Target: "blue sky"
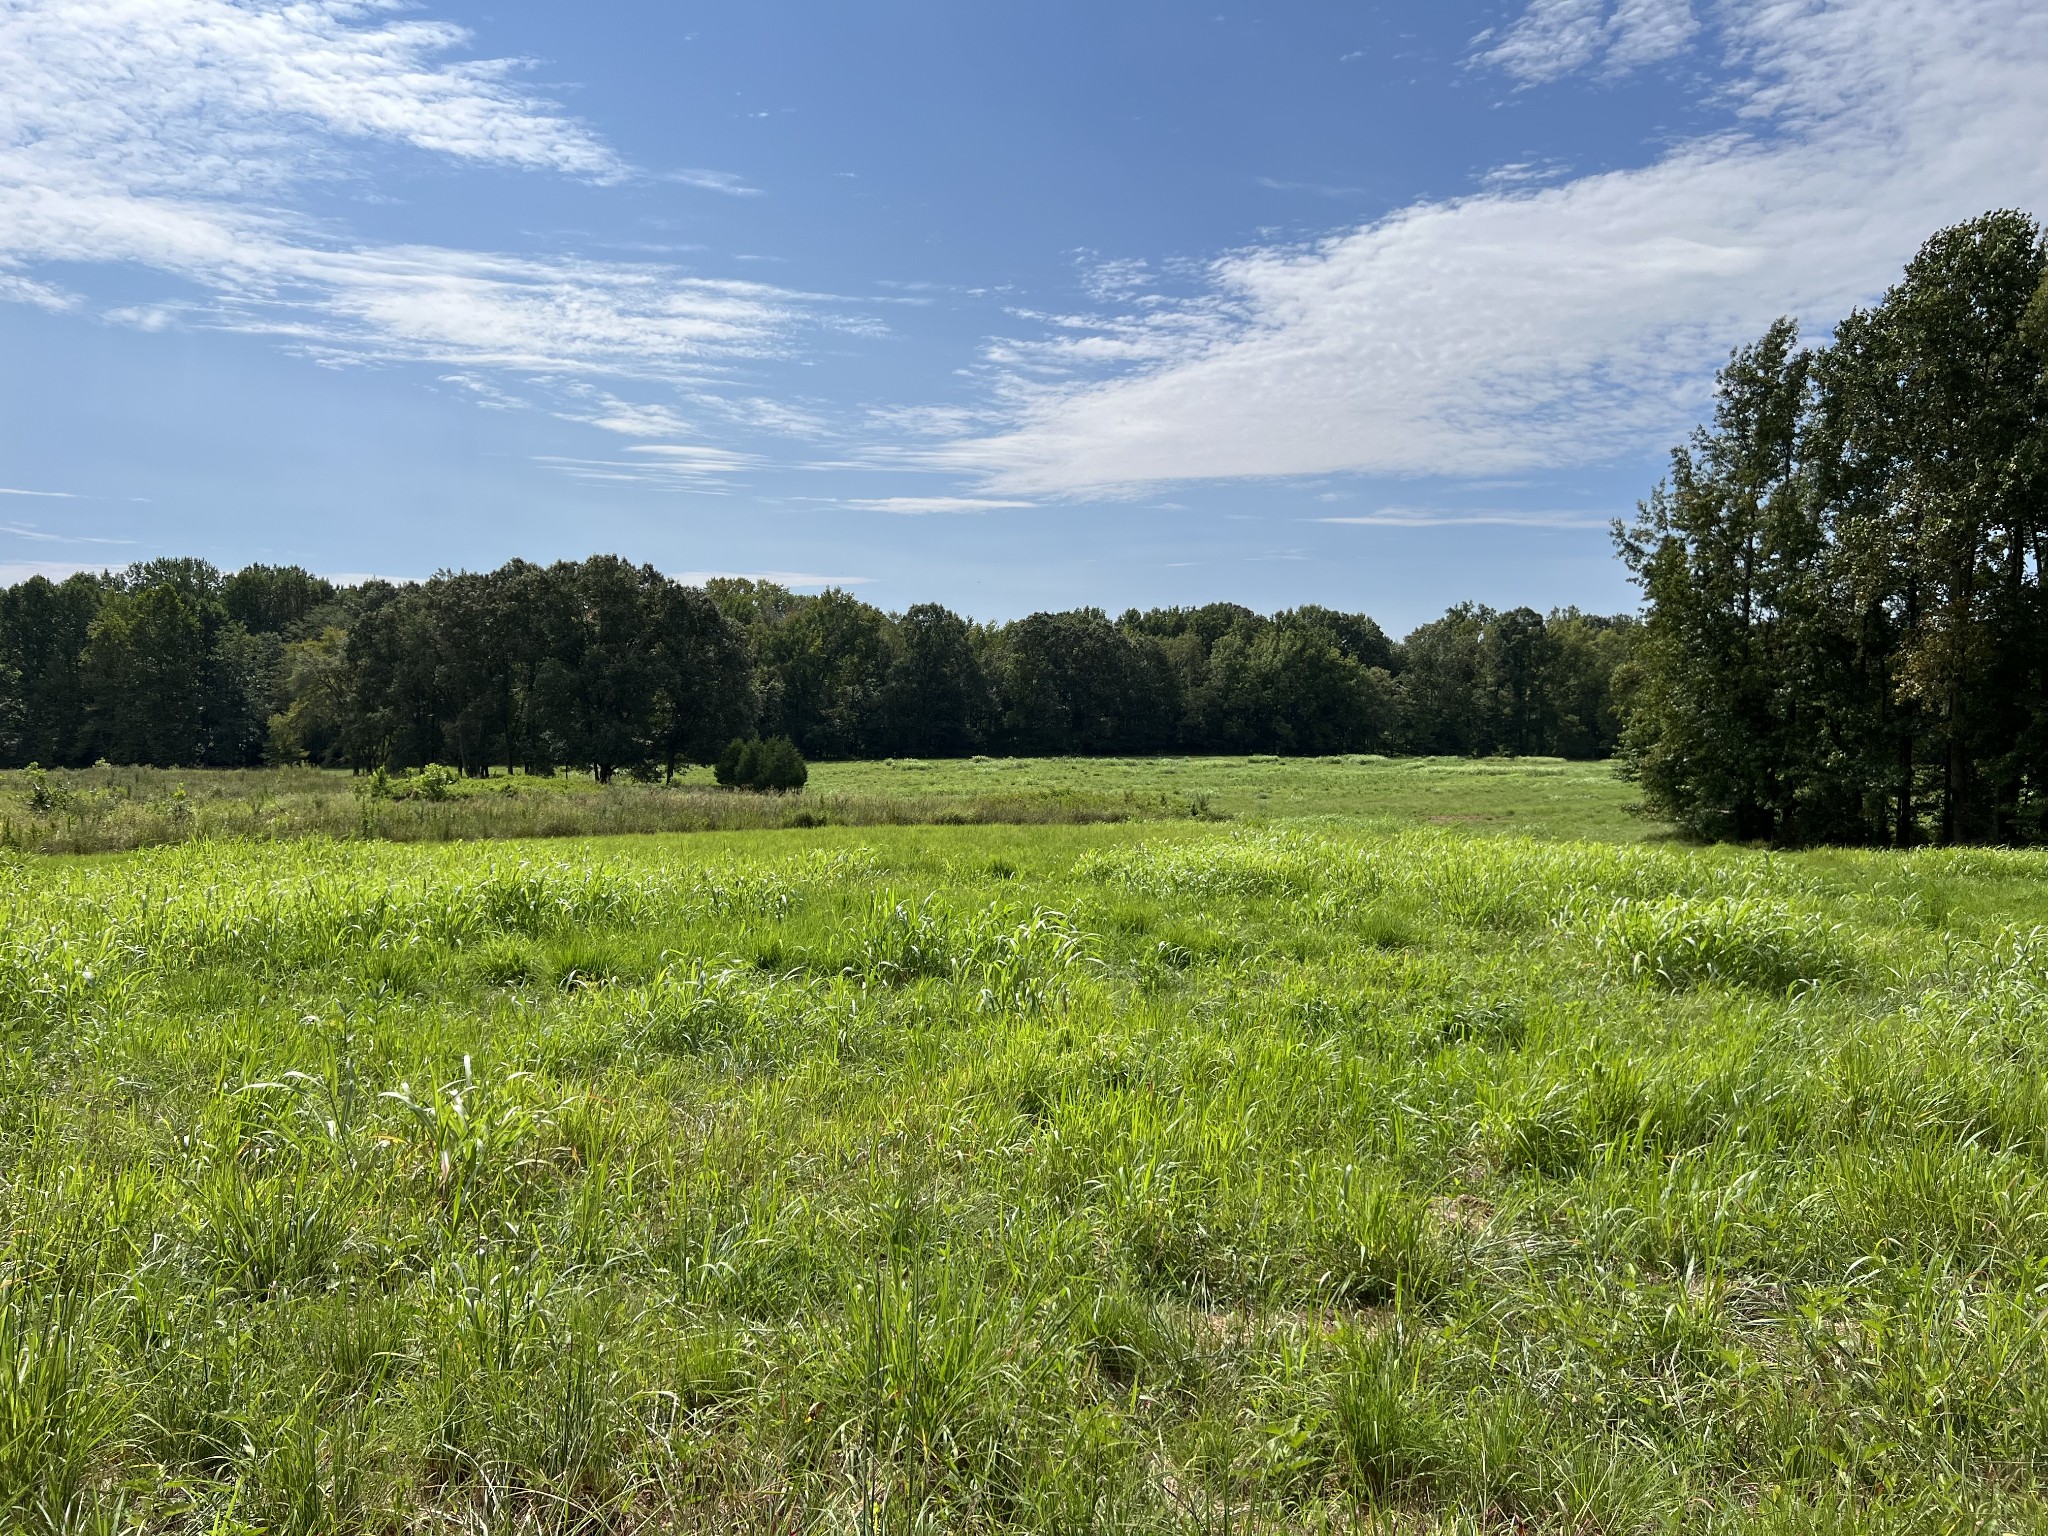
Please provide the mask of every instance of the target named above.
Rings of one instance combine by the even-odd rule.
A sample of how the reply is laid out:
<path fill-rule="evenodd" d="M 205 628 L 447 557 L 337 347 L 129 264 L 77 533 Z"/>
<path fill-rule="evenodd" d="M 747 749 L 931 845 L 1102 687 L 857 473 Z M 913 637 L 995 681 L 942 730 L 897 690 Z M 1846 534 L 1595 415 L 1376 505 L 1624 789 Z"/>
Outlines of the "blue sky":
<path fill-rule="evenodd" d="M 680 574 L 737 573 L 846 584 L 888 607 L 934 598 L 984 618 L 1077 604 L 1329 602 L 1407 629 L 1454 601 L 1629 606 L 1604 530 L 1655 482 L 1667 449 L 1702 414 L 1717 361 L 1784 312 L 1816 329 L 1879 292 L 1932 228 L 1998 205 L 2048 211 L 2048 12 L 2033 0 L 1605 0 L 1200 6 L 1153 0 L 731 4 L 284 0 L 0 0 L 0 580 L 175 552 L 399 577 L 612 550 Z"/>

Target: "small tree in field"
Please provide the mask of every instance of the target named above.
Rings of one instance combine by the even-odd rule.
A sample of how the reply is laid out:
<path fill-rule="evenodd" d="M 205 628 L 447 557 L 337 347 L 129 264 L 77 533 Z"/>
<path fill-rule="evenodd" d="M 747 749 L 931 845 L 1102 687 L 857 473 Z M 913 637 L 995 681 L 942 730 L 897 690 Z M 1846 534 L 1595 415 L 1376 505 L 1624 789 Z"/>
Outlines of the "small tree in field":
<path fill-rule="evenodd" d="M 775 792 L 794 792 L 804 787 L 808 778 L 807 765 L 791 740 L 786 737 L 777 737 L 761 744 L 756 764 L 756 787 Z"/>
<path fill-rule="evenodd" d="M 767 740 L 735 738 L 730 742 L 714 766 L 714 775 L 720 786 L 766 792 L 790 792 L 800 789 L 807 783 L 808 771 L 802 756 L 786 736 Z"/>

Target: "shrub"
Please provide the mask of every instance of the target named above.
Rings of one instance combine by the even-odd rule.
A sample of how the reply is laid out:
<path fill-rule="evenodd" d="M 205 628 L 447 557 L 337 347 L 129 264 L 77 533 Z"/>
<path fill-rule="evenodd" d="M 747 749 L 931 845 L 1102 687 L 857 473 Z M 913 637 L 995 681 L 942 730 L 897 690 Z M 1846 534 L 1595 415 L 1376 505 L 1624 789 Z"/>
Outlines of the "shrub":
<path fill-rule="evenodd" d="M 714 765 L 714 777 L 724 787 L 768 792 L 791 792 L 803 788 L 808 779 L 808 767 L 793 743 L 786 736 L 767 740 L 734 738 Z"/>
<path fill-rule="evenodd" d="M 411 787 L 419 799 L 430 801 L 442 801 L 448 799 L 459 781 L 460 776 L 455 768 L 436 763 L 428 763 L 414 776 Z"/>
<path fill-rule="evenodd" d="M 29 810 L 37 816 L 48 816 L 60 808 L 60 793 L 51 789 L 47 776 L 38 763 L 31 763 L 27 770 L 28 793 L 27 802 Z"/>
<path fill-rule="evenodd" d="M 713 766 L 715 780 L 721 786 L 731 788 L 745 787 L 752 780 L 758 761 L 758 742 L 735 737 L 726 747 Z"/>

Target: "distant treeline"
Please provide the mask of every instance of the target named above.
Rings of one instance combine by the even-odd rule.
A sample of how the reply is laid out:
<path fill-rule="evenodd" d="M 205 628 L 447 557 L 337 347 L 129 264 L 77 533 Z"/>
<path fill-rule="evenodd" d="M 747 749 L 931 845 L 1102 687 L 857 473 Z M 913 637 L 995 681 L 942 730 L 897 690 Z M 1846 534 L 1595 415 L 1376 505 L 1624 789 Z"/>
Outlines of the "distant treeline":
<path fill-rule="evenodd" d="M 1795 843 L 2041 842 L 2048 839 L 2048 246 L 2033 219 L 2007 211 L 1938 233 L 1881 302 L 1844 320 L 1827 346 L 1802 351 L 1792 322 L 1781 321 L 1723 371 L 1715 421 L 1673 460 L 1672 472 L 1620 545 L 1648 600 L 1625 753 L 1654 807 L 1694 834 Z"/>
<path fill-rule="evenodd" d="M 892 615 L 836 589 L 814 597 L 743 579 L 686 587 L 647 567 L 606 556 L 543 567 L 517 561 L 489 574 L 443 574 L 421 583 L 338 586 L 299 569 L 255 565 L 228 575 L 190 558 L 147 561 L 118 574 L 30 580 L 0 593 L 0 761 L 55 766 L 96 762 L 232 766 L 281 761 L 396 770 L 438 761 L 474 775 L 505 767 L 669 774 L 682 764 L 712 762 L 735 736 L 789 737 L 808 758 L 1217 752 L 1609 755 L 1620 737 L 1615 682 L 1639 628 L 1632 619 L 1461 606 L 1396 643 L 1366 616 L 1307 606 L 1267 617 L 1230 604 L 1126 612 L 1119 620 L 1089 608 L 982 625 L 929 603 Z"/>

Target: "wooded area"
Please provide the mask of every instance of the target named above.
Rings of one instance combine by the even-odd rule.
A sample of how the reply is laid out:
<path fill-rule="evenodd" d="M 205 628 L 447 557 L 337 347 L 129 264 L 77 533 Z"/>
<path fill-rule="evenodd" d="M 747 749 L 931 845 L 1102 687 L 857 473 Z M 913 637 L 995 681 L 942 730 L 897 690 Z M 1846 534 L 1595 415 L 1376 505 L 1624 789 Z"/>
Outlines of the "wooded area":
<path fill-rule="evenodd" d="M 117 575 L 30 580 L 0 594 L 0 749 L 9 763 L 245 766 L 267 761 L 399 769 L 438 760 L 471 775 L 505 767 L 669 774 L 681 763 L 711 763 L 736 735 L 788 736 L 808 758 L 1188 752 L 1542 754 L 1596 758 L 1612 751 L 1620 728 L 1610 684 L 1637 628 L 1632 620 L 1461 606 L 1395 644 L 1370 618 L 1308 606 L 1267 618 L 1232 604 L 1107 615 L 1087 608 L 987 626 L 928 603 L 891 615 L 840 590 L 805 597 L 766 582 L 718 580 L 696 589 L 611 556 L 543 567 L 517 561 L 489 574 L 443 574 L 421 584 L 338 587 L 298 569 L 255 566 L 225 576 L 200 560 L 154 560 Z"/>
<path fill-rule="evenodd" d="M 1648 602 L 1625 751 L 1654 808 L 1695 835 L 1793 843 L 2041 842 L 2048 834 L 2048 248 L 2033 219 L 2001 211 L 1935 235 L 1880 304 L 1847 317 L 1828 345 L 1801 350 L 1794 324 L 1782 320 L 1722 372 L 1715 421 L 1675 455 L 1670 476 L 1619 540 Z"/>

